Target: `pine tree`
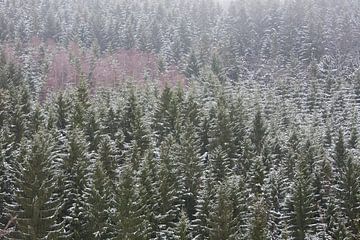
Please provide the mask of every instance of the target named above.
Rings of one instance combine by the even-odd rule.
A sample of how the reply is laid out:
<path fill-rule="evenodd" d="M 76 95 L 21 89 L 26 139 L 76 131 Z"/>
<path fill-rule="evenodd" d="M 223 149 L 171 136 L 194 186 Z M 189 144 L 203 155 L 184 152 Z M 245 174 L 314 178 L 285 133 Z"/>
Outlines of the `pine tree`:
<path fill-rule="evenodd" d="M 115 135 L 119 130 L 119 122 L 117 114 L 115 112 L 112 107 L 110 107 L 107 113 L 103 123 L 103 133 L 108 135 L 112 138 L 110 139 L 115 139 Z"/>
<path fill-rule="evenodd" d="M 76 89 L 75 96 L 74 95 L 75 100 L 72 108 L 71 115 L 71 120 L 72 128 L 84 128 L 87 113 L 90 106 L 90 102 L 88 94 L 88 88 L 86 83 L 84 79 L 82 79 Z"/>
<path fill-rule="evenodd" d="M 42 128 L 34 137 L 29 155 L 26 156 L 18 166 L 16 182 L 17 189 L 16 194 L 16 204 L 13 210 L 17 216 L 16 231 L 9 237 L 17 239 L 57 239 L 61 237 L 63 233 L 62 224 L 56 224 L 58 212 L 61 206 L 61 199 L 54 195 L 57 174 L 54 168 L 54 161 L 57 156 L 54 150 L 54 141 L 50 135 L 45 133 Z"/>
<path fill-rule="evenodd" d="M 9 102 L 8 104 L 9 99 L 9 95 L 7 91 L 3 90 L 0 93 L 0 129 L 2 129 L 8 116 L 7 117 L 9 109 Z"/>
<path fill-rule="evenodd" d="M 5 223 L 6 225 L 5 209 L 5 205 L 6 201 L 5 197 L 6 193 L 5 194 L 6 189 L 5 182 L 5 163 L 6 165 L 3 146 L 3 141 L 2 132 L 0 135 L 0 228 L 2 228 Z"/>
<path fill-rule="evenodd" d="M 253 127 L 251 135 L 251 139 L 254 146 L 257 154 L 260 154 L 263 148 L 266 132 L 266 127 L 264 126 L 264 122 L 262 118 L 262 116 L 260 110 L 258 110 L 253 121 Z"/>
<path fill-rule="evenodd" d="M 354 149 L 356 149 L 358 145 L 358 131 L 355 123 L 353 123 L 351 127 L 350 138 L 348 142 L 348 144 L 349 148 Z"/>
<path fill-rule="evenodd" d="M 250 228 L 250 238 L 248 239 L 257 240 L 263 240 L 268 239 L 267 227 L 267 223 L 268 219 L 267 208 L 264 199 L 261 198 L 257 200 L 252 208 L 253 208 L 252 218 Z"/>
<path fill-rule="evenodd" d="M 163 239 L 172 238 L 174 234 L 175 223 L 178 218 L 180 211 L 180 206 L 182 202 L 179 197 L 180 191 L 179 181 L 179 177 L 177 173 L 174 151 L 174 140 L 172 137 L 168 137 L 161 145 L 160 153 L 159 176 L 159 197 L 160 195 L 159 204 L 159 215 L 157 220 L 160 228 L 157 234 L 159 238 Z"/>
<path fill-rule="evenodd" d="M 143 233 L 143 237 L 150 239 L 155 239 L 156 233 L 159 229 L 158 222 L 159 206 L 160 195 L 159 194 L 159 182 L 158 169 L 156 166 L 156 160 L 153 151 L 149 151 L 145 156 L 142 162 L 140 167 L 139 182 L 139 200 L 140 202 L 142 219 L 143 223 L 142 223 L 145 228 L 145 232 Z"/>
<path fill-rule="evenodd" d="M 169 133 L 174 131 L 175 129 L 175 121 L 174 117 L 177 117 L 171 115 L 171 106 L 174 102 L 173 92 L 172 91 L 169 86 L 165 86 L 159 99 L 154 113 L 153 128 L 155 132 L 157 140 L 157 144 L 160 145 L 161 143 L 166 137 Z"/>
<path fill-rule="evenodd" d="M 111 140 L 109 136 L 106 135 L 101 138 L 98 149 L 98 158 L 102 163 L 103 165 L 103 169 L 108 177 L 112 185 L 115 186 L 118 176 L 118 172 L 117 174 L 118 167 L 116 163 L 116 154 L 114 144 L 112 140 Z"/>
<path fill-rule="evenodd" d="M 87 152 L 87 145 L 84 137 L 81 131 L 74 129 L 69 134 L 68 142 L 66 146 L 65 155 L 61 163 L 63 173 L 61 187 L 63 189 L 64 203 L 62 216 L 65 221 L 65 229 L 70 239 L 83 239 L 87 237 L 87 232 L 83 230 L 88 220 L 86 214 L 88 193 L 87 190 L 89 187 L 89 165 L 91 164 L 89 156 Z"/>
<path fill-rule="evenodd" d="M 196 132 L 193 126 L 188 122 L 185 125 L 180 137 L 180 144 L 177 144 L 177 160 L 179 163 L 180 178 L 180 182 L 182 189 L 182 198 L 184 202 L 184 208 L 188 215 L 190 220 L 194 220 L 195 208 L 196 203 L 198 196 L 198 191 L 200 187 L 200 184 L 198 180 L 201 176 L 203 169 L 202 159 L 200 158 L 198 137 L 196 136 Z"/>
<path fill-rule="evenodd" d="M 66 128 L 69 123 L 69 107 L 70 109 L 69 101 L 64 94 L 65 93 L 60 92 L 57 97 L 55 104 L 56 110 L 56 125 L 58 129 L 63 130 Z"/>
<path fill-rule="evenodd" d="M 100 143 L 100 125 L 94 110 L 91 109 L 87 115 L 86 120 L 87 123 L 86 123 L 84 131 L 86 138 L 86 139 L 89 144 L 89 151 L 92 152 L 92 151 L 97 152 L 99 143 Z"/>
<path fill-rule="evenodd" d="M 236 155 L 236 152 L 234 144 L 234 137 L 233 132 L 231 127 L 230 116 L 229 110 L 226 104 L 225 96 L 220 96 L 215 109 L 211 110 L 215 112 L 215 117 L 214 117 L 210 127 L 211 128 L 210 133 L 210 150 L 211 150 L 218 146 L 221 146 L 223 151 L 227 154 L 231 161 L 231 165 L 229 166 L 232 170 L 234 167 L 233 160 Z"/>
<path fill-rule="evenodd" d="M 125 239 L 130 240 L 137 240 L 146 239 L 146 236 L 143 236 L 144 230 L 142 225 L 141 227 L 141 206 L 140 206 L 138 189 L 135 184 L 134 172 L 129 164 L 123 168 L 121 175 L 120 183 L 117 192 L 117 210 L 116 214 L 117 224 L 116 223 L 117 230 L 117 234 L 115 238 L 121 240 Z"/>
<path fill-rule="evenodd" d="M 291 193 L 290 197 L 287 202 L 288 211 L 288 226 L 292 233 L 292 236 L 296 239 L 306 239 L 314 233 L 314 224 L 316 224 L 316 205 L 314 197 L 313 181 L 312 177 L 310 173 L 310 167 L 303 157 L 297 164 L 297 167 L 295 172 L 294 183 Z"/>
<path fill-rule="evenodd" d="M 280 239 L 281 233 L 284 227 L 283 220 L 284 201 L 289 189 L 289 183 L 284 170 L 281 165 L 279 166 L 274 166 L 270 171 L 265 181 L 264 189 L 266 193 L 264 193 L 267 206 L 268 206 L 268 218 L 267 227 L 269 234 L 270 239 Z"/>
<path fill-rule="evenodd" d="M 131 89 L 127 101 L 124 111 L 122 122 L 122 129 L 124 134 L 125 140 L 124 138 L 125 143 L 131 144 L 135 147 L 138 148 L 140 156 L 144 156 L 143 155 L 149 146 L 150 142 L 148 128 L 145 124 L 143 117 L 144 117 L 142 110 L 139 105 L 138 101 L 133 89 Z"/>
<path fill-rule="evenodd" d="M 199 191 L 199 196 L 197 200 L 195 219 L 193 220 L 194 238 L 201 240 L 209 239 L 209 223 L 211 210 L 214 203 L 215 195 L 215 190 L 213 184 L 213 179 L 212 181 L 210 170 L 206 169 L 203 173 L 203 176 L 201 180 L 201 187 Z"/>
<path fill-rule="evenodd" d="M 209 163 L 211 170 L 212 180 L 216 183 L 221 182 L 231 175 L 231 163 L 229 159 L 224 151 L 222 151 L 221 147 L 218 147 L 211 152 L 209 158 Z"/>
<path fill-rule="evenodd" d="M 338 197 L 340 200 L 340 206 L 341 210 L 345 217 L 345 224 L 348 229 L 351 233 L 354 238 L 358 238 L 359 230 L 360 213 L 359 211 L 360 207 L 359 190 L 360 192 L 359 177 L 359 168 L 358 164 L 354 161 L 352 156 L 348 156 L 345 160 L 343 167 L 340 171 L 338 191 Z"/>
<path fill-rule="evenodd" d="M 265 182 L 266 175 L 267 175 L 265 167 L 263 161 L 261 157 L 258 156 L 251 160 L 251 165 L 249 173 L 249 178 L 250 184 L 249 184 L 252 190 L 252 194 L 253 193 L 257 196 L 262 194 L 263 192 L 263 186 Z"/>
<path fill-rule="evenodd" d="M 103 163 L 98 159 L 95 164 L 95 168 L 94 172 L 92 176 L 93 179 L 91 187 L 87 191 L 89 196 L 87 202 L 88 202 L 87 217 L 87 223 L 82 231 L 89 231 L 89 237 L 92 239 L 111 239 L 114 235 L 114 225 L 113 221 L 115 217 L 114 206 L 115 197 L 112 191 L 112 187 L 110 183 L 110 179 L 105 172 L 103 167 Z"/>
<path fill-rule="evenodd" d="M 20 143 L 22 138 L 26 136 L 28 131 L 29 117 L 30 119 L 31 103 L 30 96 L 28 90 L 24 85 L 19 87 L 11 90 L 10 93 L 10 100 L 11 108 L 9 114 L 10 117 L 9 122 L 10 130 L 15 142 Z"/>
<path fill-rule="evenodd" d="M 200 75 L 200 63 L 198 61 L 196 56 L 194 52 L 193 51 L 190 55 L 189 61 L 187 67 L 185 71 L 185 74 L 187 78 L 198 78 Z"/>
<path fill-rule="evenodd" d="M 39 105 L 38 104 L 32 112 L 31 111 L 30 118 L 29 131 L 31 134 L 35 134 L 40 128 L 44 123 L 44 116 L 42 111 Z"/>
<path fill-rule="evenodd" d="M 236 227 L 234 230 L 233 221 L 234 223 L 233 213 L 232 202 L 230 198 L 230 192 L 227 183 L 223 183 L 218 186 L 217 192 L 215 197 L 215 201 L 210 214 L 210 220 L 209 224 L 210 228 L 210 238 L 208 239 L 215 240 L 236 239 Z"/>
<path fill-rule="evenodd" d="M 337 141 L 335 145 L 335 153 L 334 155 L 335 165 L 338 171 L 342 171 L 340 170 L 344 167 L 347 156 L 347 151 L 345 146 L 344 139 L 343 135 L 342 130 L 339 130 L 338 137 Z"/>
<path fill-rule="evenodd" d="M 190 222 L 185 211 L 183 210 L 182 212 L 181 210 L 179 222 L 177 224 L 175 231 L 175 239 L 178 240 L 188 240 L 193 239 L 191 235 L 190 224 Z"/>

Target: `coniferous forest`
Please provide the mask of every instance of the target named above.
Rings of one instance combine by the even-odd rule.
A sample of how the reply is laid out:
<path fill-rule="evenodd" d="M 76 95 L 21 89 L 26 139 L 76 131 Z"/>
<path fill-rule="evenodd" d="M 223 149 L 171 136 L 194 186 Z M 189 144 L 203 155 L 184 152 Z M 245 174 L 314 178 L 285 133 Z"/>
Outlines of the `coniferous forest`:
<path fill-rule="evenodd" d="M 360 240 L 360 145 L 359 141 L 360 85 L 360 4 L 359 0 L 127 0 L 0 0 L 0 239 L 39 240 L 43 239 L 98 240 L 292 240 Z"/>

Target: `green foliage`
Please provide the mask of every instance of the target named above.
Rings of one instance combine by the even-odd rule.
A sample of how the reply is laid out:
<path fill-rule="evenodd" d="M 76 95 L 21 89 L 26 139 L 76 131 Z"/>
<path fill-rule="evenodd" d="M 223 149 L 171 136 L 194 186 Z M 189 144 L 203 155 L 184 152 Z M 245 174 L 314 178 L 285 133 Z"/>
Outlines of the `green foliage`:
<path fill-rule="evenodd" d="M 63 236 L 62 224 L 56 224 L 57 215 L 61 205 L 61 198 L 57 198 L 54 194 L 55 188 L 56 178 L 54 166 L 54 161 L 57 156 L 54 150 L 54 141 L 50 135 L 41 130 L 38 134 L 34 136 L 30 151 L 18 166 L 17 172 L 16 185 L 18 189 L 15 197 L 18 207 L 12 209 L 17 217 L 16 231 L 14 233 L 14 237 L 20 239 L 46 239 L 44 238 L 57 239 Z"/>
<path fill-rule="evenodd" d="M 190 222 L 185 211 L 181 211 L 179 222 L 177 224 L 175 231 L 175 239 L 178 240 L 187 240 L 194 239 L 191 237 L 190 226 Z"/>
<path fill-rule="evenodd" d="M 268 239 L 267 226 L 268 219 L 267 218 L 268 213 L 264 199 L 260 199 L 255 202 L 255 203 L 253 207 L 253 215 L 250 228 L 250 239 L 255 240 L 263 240 Z"/>
<path fill-rule="evenodd" d="M 88 203 L 87 201 L 88 195 L 87 190 L 89 187 L 89 168 L 90 160 L 87 151 L 87 146 L 83 134 L 77 129 L 75 129 L 70 132 L 66 151 L 67 153 L 62 163 L 62 185 L 60 186 L 63 191 L 64 201 L 62 217 L 65 222 L 65 229 L 68 235 L 72 239 L 83 239 L 87 237 L 87 232 L 83 231 L 83 229 L 87 222 L 87 216 L 86 211 Z"/>
<path fill-rule="evenodd" d="M 258 110 L 253 121 L 253 128 L 251 134 L 251 139 L 254 146 L 257 154 L 260 154 L 263 149 L 264 142 L 266 134 L 266 128 L 264 124 L 260 110 Z"/>
<path fill-rule="evenodd" d="M 117 191 L 118 193 L 116 201 L 117 217 L 116 216 L 117 221 L 116 225 L 117 229 L 117 234 L 115 239 L 138 240 L 142 239 L 146 240 L 146 236 L 143 234 L 145 229 L 141 224 L 142 223 L 141 208 L 139 204 L 139 196 L 138 189 L 135 185 L 134 172 L 130 166 L 126 166 L 123 170 L 120 181 L 119 189 Z"/>
<path fill-rule="evenodd" d="M 93 181 L 88 193 L 89 197 L 88 198 L 88 209 L 86 209 L 88 221 L 83 230 L 85 232 L 89 232 L 89 236 L 92 239 L 111 239 L 115 235 L 114 222 L 113 223 L 114 218 L 112 210 L 115 206 L 114 205 L 114 196 L 110 182 L 109 178 L 105 172 L 103 167 L 103 163 L 98 159 L 95 164 L 95 169 L 93 173 Z"/>
<path fill-rule="evenodd" d="M 198 78 L 200 75 L 200 63 L 199 63 L 197 58 L 194 52 L 193 51 L 190 55 L 189 61 L 186 69 L 185 72 L 186 77 L 191 78 Z"/>

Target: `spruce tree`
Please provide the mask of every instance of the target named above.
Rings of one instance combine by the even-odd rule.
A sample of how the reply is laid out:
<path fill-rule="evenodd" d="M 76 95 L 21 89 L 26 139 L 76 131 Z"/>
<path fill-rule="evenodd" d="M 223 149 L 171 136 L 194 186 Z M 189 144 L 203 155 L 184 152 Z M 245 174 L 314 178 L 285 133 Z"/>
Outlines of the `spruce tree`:
<path fill-rule="evenodd" d="M 87 223 L 82 231 L 89 232 L 90 239 L 112 239 L 115 233 L 114 224 L 115 214 L 113 210 L 115 203 L 114 195 L 110 181 L 110 180 L 103 167 L 103 163 L 98 159 L 95 164 L 95 168 L 92 177 L 92 183 L 90 187 L 87 191 L 89 196 L 87 200 L 88 204 L 87 215 Z"/>
<path fill-rule="evenodd" d="M 213 110 L 215 115 L 212 122 L 210 124 L 210 150 L 214 149 L 218 146 L 221 146 L 222 149 L 227 155 L 231 161 L 231 165 L 229 166 L 232 170 L 234 167 L 233 160 L 236 155 L 236 152 L 234 144 L 234 137 L 233 132 L 231 127 L 230 116 L 229 110 L 227 106 L 225 96 L 219 96 L 219 100 L 217 102 L 217 106 Z"/>
<path fill-rule="evenodd" d="M 61 198 L 56 197 L 54 194 L 57 176 L 54 167 L 54 161 L 57 155 L 54 149 L 54 139 L 42 129 L 34 137 L 29 154 L 18 164 L 16 182 L 17 189 L 15 197 L 16 203 L 14 210 L 14 216 L 17 216 L 16 231 L 9 238 L 22 239 L 58 239 L 63 237 L 63 225 L 56 222 L 58 212 L 61 206 Z"/>
<path fill-rule="evenodd" d="M 221 147 L 217 147 L 219 148 L 215 148 L 210 154 L 209 159 L 209 163 L 211 171 L 211 178 L 214 182 L 215 183 L 221 182 L 231 175 L 232 170 L 231 169 L 231 163 L 228 157 L 224 151 L 222 151 Z"/>
<path fill-rule="evenodd" d="M 227 183 L 223 183 L 218 186 L 217 192 L 215 197 L 215 201 L 210 214 L 210 220 L 209 224 L 210 228 L 210 240 L 222 240 L 229 239 L 227 240 L 236 239 L 235 237 L 236 230 L 233 226 L 233 220 L 234 222 L 233 213 L 232 202 L 230 198 L 230 192 Z"/>
<path fill-rule="evenodd" d="M 118 176 L 118 167 L 116 163 L 116 156 L 115 147 L 113 142 L 109 136 L 106 135 L 101 138 L 98 149 L 98 159 L 102 162 L 103 166 L 103 169 L 108 177 L 112 185 L 116 186 L 115 185 L 117 181 Z"/>
<path fill-rule="evenodd" d="M 199 143 L 194 126 L 187 122 L 185 125 L 180 137 L 180 144 L 177 144 L 177 151 L 176 153 L 179 164 L 180 182 L 182 188 L 182 192 L 181 196 L 184 202 L 184 210 L 186 210 L 190 220 L 194 220 L 195 208 L 196 202 L 198 197 L 198 193 L 200 186 L 198 179 L 200 179 L 203 169 L 203 165 L 202 160 L 199 153 Z"/>
<path fill-rule="evenodd" d="M 5 202 L 6 204 L 5 197 L 6 192 L 5 194 L 6 189 L 5 182 L 5 163 L 6 165 L 5 159 L 3 145 L 2 132 L 0 135 L 0 228 L 1 228 L 6 224 L 5 207 Z"/>
<path fill-rule="evenodd" d="M 251 134 L 251 139 L 253 144 L 255 148 L 255 152 L 258 154 L 260 154 L 263 148 L 265 138 L 266 134 L 266 128 L 264 124 L 264 121 L 262 117 L 261 112 L 262 111 L 258 110 L 253 121 L 253 128 Z"/>
<path fill-rule="evenodd" d="M 0 91 L 0 129 L 2 129 L 8 116 L 7 117 L 8 113 L 9 109 L 8 110 L 9 106 L 8 100 L 9 102 L 9 96 L 8 91 L 4 90 Z"/>
<path fill-rule="evenodd" d="M 187 216 L 187 214 L 183 209 L 180 214 L 180 218 L 175 229 L 175 239 L 178 240 L 189 240 L 193 239 L 191 235 L 190 222 Z"/>
<path fill-rule="evenodd" d="M 133 170 L 131 165 L 123 166 L 119 187 L 117 190 L 116 207 L 117 211 L 116 224 L 117 233 L 115 239 L 124 240 L 122 239 L 133 240 L 137 240 L 146 239 L 146 236 L 143 235 L 144 231 L 144 226 L 141 225 L 142 222 L 141 209 L 139 198 L 138 187 L 136 187 L 136 183 Z"/>
<path fill-rule="evenodd" d="M 98 120 L 94 110 L 92 109 L 90 109 L 86 117 L 86 125 L 84 131 L 86 138 L 86 139 L 89 144 L 89 151 L 92 152 L 92 151 L 97 152 L 99 143 L 100 141 L 100 124 Z"/>
<path fill-rule="evenodd" d="M 148 128 L 144 121 L 144 115 L 142 110 L 139 105 L 138 100 L 133 89 L 131 89 L 124 109 L 124 113 L 121 124 L 125 139 L 124 138 L 125 143 L 131 144 L 133 148 L 138 148 L 141 158 L 149 146 L 150 142 Z"/>
<path fill-rule="evenodd" d="M 194 238 L 201 240 L 209 239 L 209 226 L 210 214 L 212 210 L 212 207 L 214 203 L 215 195 L 215 190 L 213 184 L 214 184 L 210 170 L 206 169 L 203 173 L 201 180 L 201 186 L 199 192 L 199 196 L 197 200 L 195 219 L 193 220 Z"/>
<path fill-rule="evenodd" d="M 72 128 L 84 128 L 85 126 L 85 122 L 87 113 L 90 106 L 90 102 L 88 92 L 88 88 L 86 83 L 84 79 L 82 79 L 79 84 L 73 97 L 75 98 L 74 103 L 71 110 L 71 122 Z"/>
<path fill-rule="evenodd" d="M 159 220 L 158 215 L 160 213 L 159 208 L 159 202 L 160 198 L 159 191 L 159 180 L 157 164 L 153 151 L 148 151 L 150 152 L 146 153 L 140 167 L 139 182 L 139 200 L 140 202 L 142 219 L 145 232 L 142 235 L 148 239 L 156 239 L 156 234 L 159 229 L 158 220 Z"/>
<path fill-rule="evenodd" d="M 155 132 L 157 140 L 157 143 L 159 146 L 169 132 L 173 130 L 172 121 L 170 114 L 170 107 L 173 97 L 173 93 L 169 86 L 166 85 L 162 92 L 155 109 L 154 116 L 153 125 L 153 129 Z"/>
<path fill-rule="evenodd" d="M 313 179 L 310 173 L 310 167 L 303 157 L 297 164 L 294 180 L 293 186 L 292 186 L 290 198 L 287 199 L 287 206 L 288 226 L 292 233 L 290 234 L 296 239 L 306 239 L 309 237 L 313 236 L 315 230 L 314 226 L 316 223 L 316 205 L 314 196 Z"/>
<path fill-rule="evenodd" d="M 338 138 L 336 142 L 334 152 L 335 152 L 334 155 L 335 164 L 337 171 L 342 171 L 340 170 L 344 167 L 347 157 L 347 151 L 345 146 L 343 133 L 341 129 L 340 129 L 338 134 Z"/>
<path fill-rule="evenodd" d="M 354 161 L 353 157 L 351 155 L 346 158 L 343 166 L 340 172 L 338 184 L 338 197 L 340 200 L 340 205 L 341 211 L 345 217 L 345 225 L 348 229 L 354 238 L 357 238 L 359 233 L 360 207 L 360 201 L 359 196 L 360 188 L 359 177 L 360 169 L 358 163 Z"/>
<path fill-rule="evenodd" d="M 69 100 L 66 95 L 62 92 L 60 92 L 57 97 L 55 102 L 56 114 L 56 125 L 59 130 L 63 130 L 68 126 L 69 122 L 69 117 L 70 105 Z"/>
<path fill-rule="evenodd" d="M 198 78 L 200 75 L 200 63 L 198 61 L 196 56 L 194 52 L 193 51 L 190 55 L 189 61 L 187 67 L 185 71 L 185 74 L 187 78 Z"/>
<path fill-rule="evenodd" d="M 66 154 L 61 164 L 63 173 L 63 182 L 61 188 L 63 189 L 64 203 L 62 216 L 65 221 L 65 230 L 70 239 L 83 239 L 88 237 L 87 232 L 83 230 L 88 220 L 87 218 L 86 211 L 88 204 L 87 200 L 88 196 L 87 190 L 89 187 L 89 172 L 90 158 L 87 152 L 87 145 L 82 132 L 78 129 L 74 129 L 69 133 L 68 142 L 66 146 Z"/>
<path fill-rule="evenodd" d="M 179 180 L 179 176 L 177 174 L 176 164 L 174 152 L 174 139 L 170 136 L 162 143 L 160 151 L 159 176 L 159 197 L 160 195 L 159 204 L 159 214 L 157 220 L 160 228 L 157 234 L 158 238 L 165 239 L 173 237 L 174 233 L 175 224 L 178 218 L 180 211 L 182 202 L 179 196 L 180 192 Z"/>
<path fill-rule="evenodd" d="M 264 240 L 268 239 L 269 235 L 267 231 L 267 226 L 268 216 L 266 204 L 264 199 L 260 198 L 255 203 L 253 207 L 252 205 L 252 217 L 250 225 L 250 234 L 249 239 L 256 240 Z"/>

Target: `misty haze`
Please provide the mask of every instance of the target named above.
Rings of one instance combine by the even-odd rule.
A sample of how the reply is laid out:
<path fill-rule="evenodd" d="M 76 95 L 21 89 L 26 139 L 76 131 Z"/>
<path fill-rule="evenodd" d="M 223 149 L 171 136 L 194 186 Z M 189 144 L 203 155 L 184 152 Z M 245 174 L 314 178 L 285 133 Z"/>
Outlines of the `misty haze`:
<path fill-rule="evenodd" d="M 360 145 L 359 140 L 360 114 L 360 0 L 4 0 L 0 0 L 0 239 L 39 240 L 352 240 L 360 240 Z"/>

